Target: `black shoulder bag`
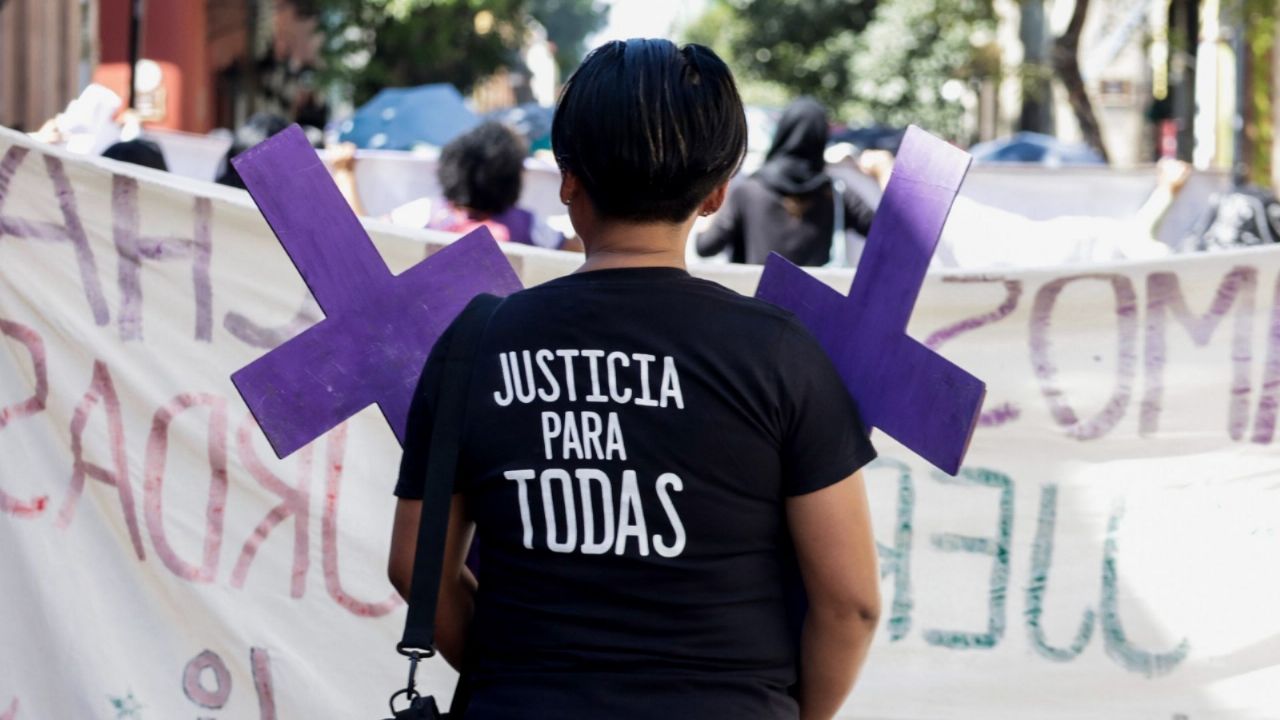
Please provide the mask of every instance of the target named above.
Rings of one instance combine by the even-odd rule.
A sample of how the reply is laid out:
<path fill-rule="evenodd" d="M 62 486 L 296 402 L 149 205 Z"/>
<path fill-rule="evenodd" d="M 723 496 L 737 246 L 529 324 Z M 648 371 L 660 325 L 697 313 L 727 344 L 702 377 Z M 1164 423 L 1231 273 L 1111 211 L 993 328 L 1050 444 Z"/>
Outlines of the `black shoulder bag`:
<path fill-rule="evenodd" d="M 419 662 L 436 654 L 434 647 L 435 616 L 442 568 L 444 547 L 456 474 L 468 387 L 481 336 L 501 299 L 491 295 L 479 295 L 470 302 L 454 323 L 452 336 L 446 354 L 429 443 L 428 461 L 405 629 L 396 650 L 410 659 L 408 685 L 391 696 L 390 704 L 394 720 L 443 720 L 451 715 L 460 716 L 463 708 L 464 683 L 460 682 L 450 715 L 442 714 L 432 696 L 419 694 L 414 683 Z M 398 712 L 394 706 L 401 696 L 410 704 Z"/>

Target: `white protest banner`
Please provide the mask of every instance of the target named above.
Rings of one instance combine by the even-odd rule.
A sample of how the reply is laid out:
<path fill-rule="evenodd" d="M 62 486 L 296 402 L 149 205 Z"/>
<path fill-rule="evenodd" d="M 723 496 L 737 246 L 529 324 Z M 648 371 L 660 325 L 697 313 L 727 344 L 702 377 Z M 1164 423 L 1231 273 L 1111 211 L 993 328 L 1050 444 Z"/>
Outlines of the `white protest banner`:
<path fill-rule="evenodd" d="M 373 407 L 285 461 L 276 460 L 227 379 L 231 373 L 320 317 L 302 282 L 245 193 L 50 150 L 0 129 L 0 548 L 0 718 L 385 718 L 385 698 L 405 677 L 405 662 L 392 651 L 404 615 L 384 573 L 399 448 Z M 1280 248 L 1149 262 L 988 274 L 930 275 L 913 319 L 911 333 L 988 382 L 988 402 L 965 469 L 955 479 L 941 475 L 877 433 L 881 459 L 868 471 L 883 571 L 884 617 L 867 667 L 841 718 L 1274 718 L 1280 716 L 1280 455 L 1275 449 L 1280 393 Z M 374 241 L 394 271 L 409 267 L 443 238 L 373 226 Z M 508 254 L 527 286 L 567 272 L 578 260 L 572 255 L 511 246 Z M 714 265 L 698 271 L 743 292 L 753 291 L 759 269 Z M 423 689 L 448 697 L 453 675 L 435 660 L 420 677 Z M 845 291 L 850 274 L 823 270 L 818 276 Z"/>

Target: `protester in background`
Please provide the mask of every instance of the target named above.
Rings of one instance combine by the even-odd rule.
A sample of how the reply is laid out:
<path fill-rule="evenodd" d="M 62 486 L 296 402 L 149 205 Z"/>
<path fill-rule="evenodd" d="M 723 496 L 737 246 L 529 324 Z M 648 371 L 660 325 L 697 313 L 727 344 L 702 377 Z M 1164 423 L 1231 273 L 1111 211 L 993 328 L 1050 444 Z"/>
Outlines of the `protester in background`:
<path fill-rule="evenodd" d="M 133 140 L 115 143 L 109 147 L 102 153 L 102 157 L 164 171 L 168 170 L 164 155 L 160 147 L 156 143 L 140 138 Z"/>
<path fill-rule="evenodd" d="M 68 104 L 65 111 L 47 121 L 32 137 L 42 142 L 60 145 L 70 152 L 80 154 L 97 154 L 121 138 L 121 129 L 114 119 L 124 101 L 115 93 L 101 84 L 90 83 L 79 96 Z"/>
<path fill-rule="evenodd" d="M 842 214 L 844 227 L 866 236 L 875 213 L 859 195 L 834 183 L 826 171 L 825 152 L 829 125 L 825 108 L 815 99 L 804 97 L 792 102 L 782 114 L 764 164 L 758 171 L 734 187 L 726 205 L 713 219 L 708 228 L 697 237 L 696 249 L 700 256 L 712 256 L 729 248 L 731 262 L 763 264 L 771 252 L 776 252 L 799 266 L 822 266 L 830 260 L 834 231 Z"/>
<path fill-rule="evenodd" d="M 298 79 L 292 106 L 292 114 L 295 122 L 305 129 L 316 129 L 322 132 L 328 123 L 330 114 L 330 109 L 323 93 L 317 88 L 315 70 L 305 70 Z"/>
<path fill-rule="evenodd" d="M 1212 197 L 1208 208 L 1198 221 L 1186 243 L 1187 249 L 1202 251 L 1212 251 L 1280 243 L 1280 199 L 1269 189 L 1253 185 L 1246 185 Z"/>
<path fill-rule="evenodd" d="M 289 124 L 285 118 L 269 113 L 258 113 L 253 115 L 236 131 L 233 143 L 224 160 L 224 169 L 215 182 L 220 184 L 245 189 L 245 184 L 231 163 L 231 159 L 287 128 Z"/>
<path fill-rule="evenodd" d="M 1061 215 L 1046 219 L 1036 219 L 978 202 L 962 194 L 956 200 L 932 261 L 933 267 L 964 268 L 1049 266 L 1087 262 L 1105 262 L 1122 259 L 1147 259 L 1168 256 L 1174 249 L 1157 238 L 1159 226 L 1193 173 L 1190 164 L 1166 158 L 1155 165 L 1155 186 L 1141 207 L 1131 216 L 1118 218 L 1093 216 Z"/>
<path fill-rule="evenodd" d="M 439 203 L 427 228 L 464 234 L 482 225 L 488 228 L 498 240 L 558 249 L 564 245 L 564 237 L 539 220 L 529 211 L 515 206 L 521 194 L 524 162 L 528 150 L 522 142 L 507 126 L 489 120 L 449 142 L 443 149 L 439 159 L 437 175 L 446 203 Z"/>
<path fill-rule="evenodd" d="M 867 654 L 879 610 L 877 562 L 861 468 L 875 456 L 858 412 L 834 367 L 812 335 L 789 312 L 690 275 L 684 267 L 686 240 L 696 218 L 718 209 L 745 155 L 747 131 L 743 107 L 728 67 L 707 47 L 641 39 L 607 43 L 589 55 L 563 88 L 551 138 L 562 173 L 561 197 L 587 252 L 577 272 L 508 296 L 489 319 L 474 358 L 443 562 L 435 638 L 442 656 L 465 671 L 466 720 L 637 719 L 830 720 L 843 703 Z M 450 327 L 430 355 L 409 412 L 388 573 L 401 594 L 409 593 L 433 423 L 435 402 L 453 331 Z M 479 539 L 479 580 L 464 566 L 473 531 Z M 802 587 L 808 600 L 801 631 L 788 603 Z"/>
<path fill-rule="evenodd" d="M 457 137 L 443 148 L 437 164 L 437 178 L 443 194 L 443 201 L 425 198 L 413 201 L 391 212 L 389 220 L 398 224 L 409 224 L 462 235 L 482 226 L 487 227 L 497 240 L 554 249 L 581 250 L 581 245 L 574 239 L 567 239 L 531 212 L 517 206 L 522 189 L 524 165 L 527 149 L 517 135 L 500 122 L 488 121 Z M 333 166 L 335 180 L 357 214 L 365 214 L 359 195 L 354 168 L 354 146 L 347 144 L 335 152 Z"/>

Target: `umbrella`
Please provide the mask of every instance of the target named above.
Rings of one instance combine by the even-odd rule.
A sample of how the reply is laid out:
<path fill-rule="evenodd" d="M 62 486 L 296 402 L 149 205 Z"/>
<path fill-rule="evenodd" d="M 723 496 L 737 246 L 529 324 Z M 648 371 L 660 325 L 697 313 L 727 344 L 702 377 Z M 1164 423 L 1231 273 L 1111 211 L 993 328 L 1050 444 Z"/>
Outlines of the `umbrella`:
<path fill-rule="evenodd" d="M 532 102 L 493 111 L 484 116 L 488 119 L 503 123 L 523 137 L 532 151 L 550 147 L 550 134 L 554 112 L 554 108 L 544 107 Z"/>
<path fill-rule="evenodd" d="M 829 139 L 828 144 L 843 143 L 848 143 L 855 146 L 860 150 L 885 150 L 895 154 L 906 132 L 906 127 L 895 127 L 878 124 L 859 128 L 846 128 L 833 132 Z"/>
<path fill-rule="evenodd" d="M 341 124 L 339 139 L 344 142 L 351 142 L 362 148 L 396 150 L 408 150 L 420 145 L 442 146 L 457 136 L 479 124 L 479 119 L 464 103 L 461 94 L 450 84 L 433 84 L 409 88 L 390 88 L 382 90 Z"/>
<path fill-rule="evenodd" d="M 1011 136 L 974 145 L 969 151 L 977 163 L 1029 163 L 1050 166 L 1079 165 L 1100 165 L 1106 163 L 1095 149 L 1080 143 L 1067 143 L 1048 135 L 1030 132 L 1020 132 Z"/>

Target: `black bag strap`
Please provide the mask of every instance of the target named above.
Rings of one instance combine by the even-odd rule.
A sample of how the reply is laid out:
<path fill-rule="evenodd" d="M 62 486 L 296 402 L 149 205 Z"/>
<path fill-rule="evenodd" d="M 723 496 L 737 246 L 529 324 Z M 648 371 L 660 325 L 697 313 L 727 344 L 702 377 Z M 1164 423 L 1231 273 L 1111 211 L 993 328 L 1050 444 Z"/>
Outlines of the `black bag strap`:
<path fill-rule="evenodd" d="M 446 354 L 432 425 L 426 474 L 407 615 L 401 642 L 397 646 L 397 651 L 409 656 L 429 657 L 434 654 L 435 616 L 442 570 L 444 548 L 457 469 L 464 414 L 472 370 L 482 335 L 501 298 L 483 293 L 472 300 L 453 323 L 453 332 Z"/>

